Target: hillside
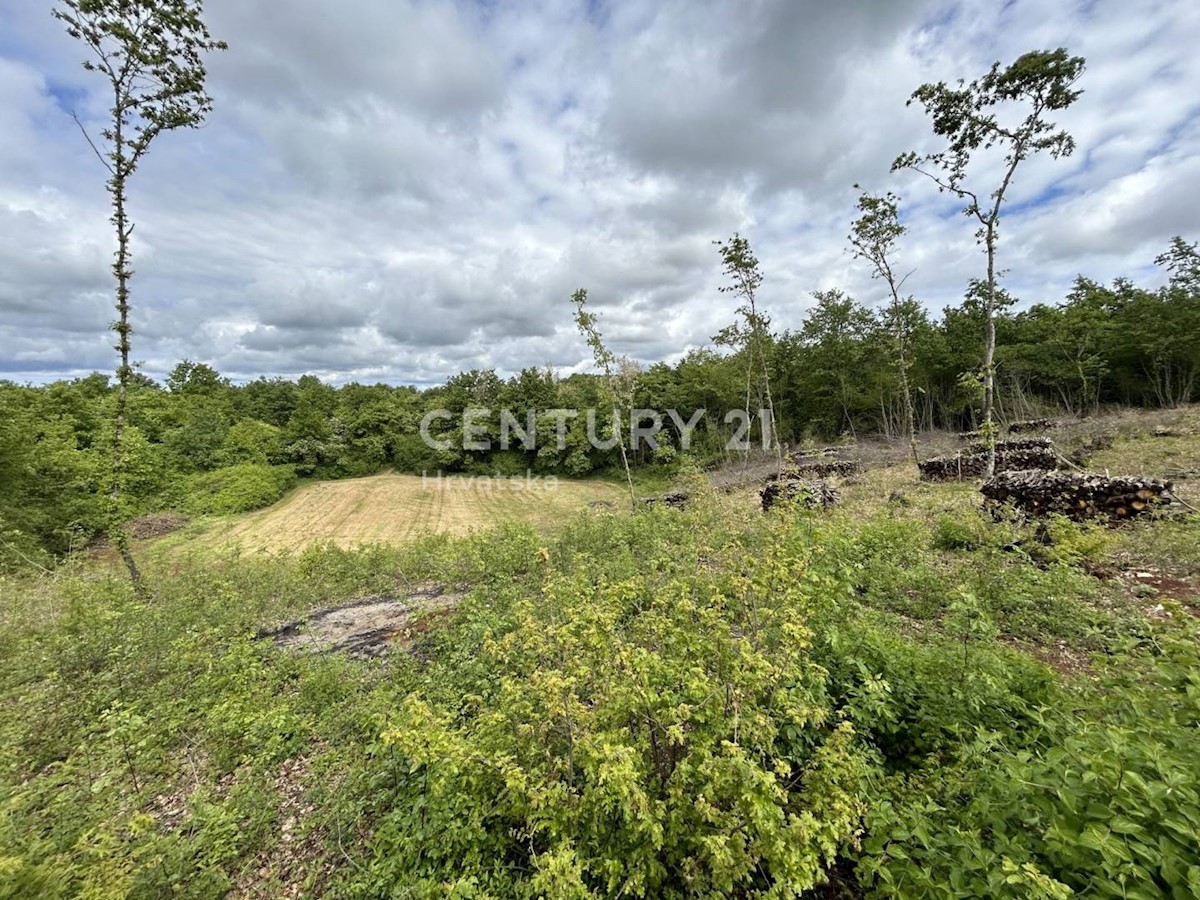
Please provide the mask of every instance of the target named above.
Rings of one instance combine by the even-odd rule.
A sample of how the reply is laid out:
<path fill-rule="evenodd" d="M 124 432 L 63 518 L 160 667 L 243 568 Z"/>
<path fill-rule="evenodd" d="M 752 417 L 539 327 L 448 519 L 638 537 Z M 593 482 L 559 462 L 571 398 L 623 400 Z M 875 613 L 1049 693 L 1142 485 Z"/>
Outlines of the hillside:
<path fill-rule="evenodd" d="M 162 553 L 144 553 L 152 599 L 142 603 L 104 559 L 74 562 L 48 576 L 0 581 L 0 880 L 9 896 L 65 897 L 102 889 L 112 896 L 269 897 L 720 895 L 935 897 L 1193 896 L 1199 886 L 1197 732 L 1200 517 L 1186 508 L 1114 528 L 995 520 L 981 512 L 976 482 L 926 484 L 886 446 L 861 446 L 867 471 L 838 483 L 844 501 L 830 511 L 758 511 L 754 491 L 715 492 L 698 476 L 683 480 L 690 508 L 568 512 L 607 486 L 562 484 L 563 497 L 489 531 L 424 536 L 389 522 L 472 524 L 508 519 L 521 509 L 460 506 L 387 518 L 413 497 L 413 483 L 396 475 L 306 486 L 273 508 L 167 538 Z M 1195 469 L 1200 450 L 1194 410 L 1078 423 L 1064 443 L 1102 430 L 1116 438 L 1090 465 L 1117 471 Z M 281 548 L 319 535 L 336 543 L 366 535 L 367 523 L 401 542 L 346 549 L 320 543 L 293 554 L 246 554 L 273 533 Z M 308 652 L 353 624 L 336 606 L 372 615 L 372 642 L 342 641 L 349 652 Z M 1196 481 L 1183 480 L 1177 494 L 1200 506 Z"/>

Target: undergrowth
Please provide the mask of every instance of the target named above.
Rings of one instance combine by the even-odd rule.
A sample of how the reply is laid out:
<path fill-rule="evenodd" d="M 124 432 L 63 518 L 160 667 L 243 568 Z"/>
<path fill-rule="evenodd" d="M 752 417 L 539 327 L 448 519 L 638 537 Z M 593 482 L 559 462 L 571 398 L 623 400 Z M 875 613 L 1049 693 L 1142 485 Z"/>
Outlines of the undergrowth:
<path fill-rule="evenodd" d="M 632 516 L 583 514 L 551 537 L 517 526 L 465 538 L 432 537 L 403 548 L 318 546 L 295 556 L 160 555 L 148 571 L 153 600 L 139 602 L 115 573 L 84 563 L 44 578 L 0 580 L 0 897 L 218 897 L 283 878 L 269 863 L 291 843 L 306 848 L 287 876 L 316 897 L 792 897 L 817 889 L 835 870 L 845 889 L 876 897 L 1192 897 L 1200 893 L 1200 774 L 1195 765 L 1200 698 L 1195 619 L 1180 610 L 1154 623 L 1087 572 L 1131 540 L 1053 526 L 1048 535 L 958 507 L 929 518 L 781 510 L 765 517 L 700 493 L 689 512 L 652 508 Z M 431 581 L 464 593 L 457 612 L 387 662 L 285 653 L 257 636 L 262 628 L 357 596 L 403 593 Z M 1094 660 L 1084 677 L 1065 678 L 1010 643 L 1066 643 Z M 287 825 L 284 796 L 301 791 L 311 808 L 298 824 Z M 303 785 L 285 783 L 298 759 L 305 760 Z M 1190 522 L 1161 525 L 1196 536 Z"/>

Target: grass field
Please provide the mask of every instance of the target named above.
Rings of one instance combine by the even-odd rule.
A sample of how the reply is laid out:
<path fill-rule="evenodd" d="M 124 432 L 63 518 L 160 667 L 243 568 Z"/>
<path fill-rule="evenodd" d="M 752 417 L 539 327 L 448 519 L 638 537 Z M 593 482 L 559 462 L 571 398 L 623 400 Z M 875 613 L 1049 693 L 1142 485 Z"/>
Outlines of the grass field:
<path fill-rule="evenodd" d="M 507 522 L 526 522 L 542 529 L 598 502 L 611 503 L 613 509 L 627 509 L 628 498 L 618 486 L 600 481 L 547 480 L 536 482 L 458 478 L 426 479 L 419 476 L 388 473 L 357 479 L 321 482 L 302 486 L 271 507 L 242 516 L 205 523 L 186 535 L 189 542 L 213 545 L 234 543 L 248 551 L 293 551 L 319 541 L 329 541 L 344 547 L 368 543 L 403 543 L 425 533 L 461 534 Z"/>

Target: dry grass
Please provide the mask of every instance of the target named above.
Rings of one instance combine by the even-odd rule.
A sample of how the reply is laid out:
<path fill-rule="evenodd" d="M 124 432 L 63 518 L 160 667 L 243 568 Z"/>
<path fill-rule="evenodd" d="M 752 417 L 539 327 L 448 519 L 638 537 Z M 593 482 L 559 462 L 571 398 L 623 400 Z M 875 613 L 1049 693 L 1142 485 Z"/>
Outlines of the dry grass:
<path fill-rule="evenodd" d="M 525 522 L 539 528 L 549 527 L 597 501 L 610 502 L 615 510 L 627 509 L 627 498 L 617 486 L 605 482 L 564 480 L 535 482 L 438 479 L 409 475 L 385 474 L 356 479 L 321 482 L 303 486 L 275 505 L 255 512 L 208 523 L 187 536 L 189 547 L 235 544 L 248 551 L 296 551 L 312 543 L 328 541 L 344 547 L 368 543 L 404 543 L 425 533 L 463 534 L 507 522 Z"/>

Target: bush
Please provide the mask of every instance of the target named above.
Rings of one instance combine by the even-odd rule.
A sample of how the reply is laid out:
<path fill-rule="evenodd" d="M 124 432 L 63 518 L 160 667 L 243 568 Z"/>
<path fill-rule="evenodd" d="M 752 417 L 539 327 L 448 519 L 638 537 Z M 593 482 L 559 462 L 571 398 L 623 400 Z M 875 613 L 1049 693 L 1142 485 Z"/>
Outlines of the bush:
<path fill-rule="evenodd" d="M 934 532 L 933 545 L 935 549 L 946 551 L 968 551 L 978 549 L 982 544 L 980 529 L 973 523 L 968 523 L 961 518 L 948 515 L 944 515 L 938 518 Z"/>
<path fill-rule="evenodd" d="M 930 897 L 1063 898 L 1074 895 L 1098 898 L 1200 897 L 1200 774 L 1195 763 L 1195 749 L 1200 738 L 1200 655 L 1197 651 L 1198 630 L 1186 613 L 1179 611 L 1154 637 L 1159 654 L 1148 661 L 1133 656 L 1115 661 L 1078 712 L 1061 706 L 1045 710 L 1039 741 L 1024 749 L 985 731 L 953 761 L 892 785 L 892 794 L 873 807 L 868 819 L 873 835 L 865 842 L 860 874 L 877 896 Z"/>
<path fill-rule="evenodd" d="M 543 588 L 533 596 L 516 597 L 498 619 L 495 597 L 464 609 L 468 633 L 479 616 L 491 623 L 473 654 L 451 654 L 452 665 L 431 671 L 427 685 L 409 694 L 383 736 L 384 750 L 401 758 L 395 796 L 377 832 L 373 896 L 404 887 L 419 896 L 476 896 L 797 896 L 821 881 L 836 856 L 854 843 L 865 802 L 865 780 L 871 757 L 861 746 L 851 725 L 833 715 L 823 669 L 812 661 L 804 611 L 810 589 L 804 551 L 793 552 L 776 543 L 759 556 L 739 555 L 732 574 L 693 569 L 655 575 L 644 556 L 640 574 L 607 578 L 608 559 L 575 556 L 566 574 L 552 567 L 549 551 L 543 551 Z M 457 663 L 464 655 L 475 657 L 469 680 Z M 644 542 L 660 520 L 648 514 L 642 527 Z"/>
<path fill-rule="evenodd" d="M 295 470 L 288 466 L 272 466 L 246 463 L 192 476 L 186 482 L 182 507 L 193 515 L 222 515 L 245 512 L 263 507 L 275 502 L 296 483 Z"/>

